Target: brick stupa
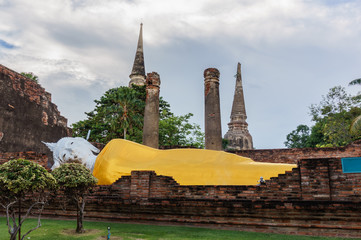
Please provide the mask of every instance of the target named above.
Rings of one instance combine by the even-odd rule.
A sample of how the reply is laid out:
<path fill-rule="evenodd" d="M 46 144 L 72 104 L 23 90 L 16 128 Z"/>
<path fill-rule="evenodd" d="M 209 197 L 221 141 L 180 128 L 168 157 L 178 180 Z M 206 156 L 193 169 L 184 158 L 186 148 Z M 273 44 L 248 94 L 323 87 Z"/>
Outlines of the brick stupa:
<path fill-rule="evenodd" d="M 227 149 L 238 150 L 244 150 L 253 149 L 253 141 L 251 136 L 248 130 L 248 124 L 246 121 L 247 117 L 246 113 L 244 97 L 242 82 L 241 69 L 241 65 L 242 64 L 238 63 L 237 70 L 235 90 L 234 97 L 230 119 L 232 120 L 228 123 L 229 131 L 225 134 L 224 138 L 228 140 L 229 142 Z"/>

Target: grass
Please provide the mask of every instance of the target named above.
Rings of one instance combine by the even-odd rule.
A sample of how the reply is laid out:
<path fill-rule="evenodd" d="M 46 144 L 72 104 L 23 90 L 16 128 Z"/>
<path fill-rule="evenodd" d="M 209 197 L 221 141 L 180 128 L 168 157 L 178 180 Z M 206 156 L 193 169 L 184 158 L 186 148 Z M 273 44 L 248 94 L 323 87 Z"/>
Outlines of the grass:
<path fill-rule="evenodd" d="M 329 238 L 317 237 L 297 236 L 259 233 L 210 229 L 193 227 L 173 226 L 160 226 L 137 224 L 129 224 L 110 222 L 91 222 L 86 221 L 84 225 L 87 232 L 83 234 L 76 234 L 74 230 L 76 226 L 76 221 L 66 220 L 56 220 L 42 219 L 42 227 L 36 230 L 29 235 L 30 239 L 41 240 L 47 240 L 51 239 L 62 240 L 70 240 L 74 239 L 81 240 L 97 240 L 106 239 L 107 231 L 107 227 L 111 226 L 111 240 L 140 240 L 145 239 L 156 240 L 160 239 L 164 240 L 169 239 L 173 240 L 186 239 L 199 239 L 204 240 L 209 239 L 220 239 L 224 240 L 239 239 L 259 239 L 276 240 L 290 239 L 294 240 L 329 239 L 343 239 L 341 238 Z M 6 221 L 4 217 L 0 217 L 0 240 L 7 240 L 10 236 L 7 231 Z M 27 219 L 22 229 L 23 234 L 30 228 L 30 225 L 35 225 L 36 221 L 33 219 Z"/>

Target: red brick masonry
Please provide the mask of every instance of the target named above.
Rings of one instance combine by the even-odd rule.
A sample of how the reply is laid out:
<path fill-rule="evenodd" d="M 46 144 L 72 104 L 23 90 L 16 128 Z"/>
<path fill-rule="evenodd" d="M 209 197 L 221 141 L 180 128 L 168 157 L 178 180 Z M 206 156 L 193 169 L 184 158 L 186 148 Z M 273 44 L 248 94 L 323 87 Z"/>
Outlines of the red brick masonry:
<path fill-rule="evenodd" d="M 152 171 L 135 171 L 129 176 L 124 176 L 111 186 L 98 186 L 88 201 L 86 208 L 86 219 L 96 219 L 122 221 L 138 221 L 176 223 L 199 225 L 209 225 L 227 227 L 240 230 L 266 232 L 294 234 L 353 237 L 361 237 L 361 212 L 360 197 L 361 193 L 360 174 L 342 174 L 340 159 L 306 159 L 300 161 L 298 168 L 267 181 L 265 185 L 257 186 L 181 186 L 171 177 L 157 175 Z M 49 207 L 44 214 L 53 217 L 74 216 L 74 211 L 65 211 L 56 206 L 61 200 L 57 199 L 52 201 Z"/>
<path fill-rule="evenodd" d="M 188 224 L 230 228 L 248 231 L 329 236 L 361 237 L 361 174 L 343 174 L 340 158 L 298 159 L 298 167 L 290 171 L 268 180 L 265 185 L 257 186 L 181 186 L 172 177 L 156 175 L 154 171 L 135 171 L 129 176 L 123 176 L 113 185 L 96 187 L 86 206 L 86 218 L 117 221 L 133 221 Z M 62 198 L 51 199 L 49 206 L 43 214 L 49 217 L 75 217 L 74 209 L 63 210 L 60 204 Z M 349 157 L 359 156 L 356 147 L 348 147 L 343 150 L 335 149 L 332 154 L 343 154 Z M 44 163 L 44 155 L 38 155 L 31 152 L 21 156 Z M 3 154 L 0 158 L 4 160 L 7 156 Z"/>
<path fill-rule="evenodd" d="M 58 110 L 57 106 L 51 102 L 51 94 L 47 92 L 39 84 L 0 64 L 0 152 L 35 151 L 39 153 L 51 153 L 41 141 L 50 142 L 55 142 L 61 138 L 69 135 L 70 131 L 67 126 L 67 119 L 62 116 Z"/>
<path fill-rule="evenodd" d="M 313 158 L 339 158 L 355 156 L 361 156 L 361 140 L 358 140 L 344 147 L 332 148 L 296 148 L 274 149 L 245 150 L 235 151 L 229 151 L 241 156 L 248 157 L 256 161 L 262 162 L 283 163 L 287 163 L 296 164 L 300 159 Z"/>
<path fill-rule="evenodd" d="M 17 152 L 1 153 L 0 151 L 0 164 L 2 164 L 10 160 L 15 159 L 26 159 L 34 161 L 39 164 L 46 168 L 48 167 L 48 159 L 47 155 L 43 154 L 36 153 L 32 151 L 27 151 L 29 152 Z"/>

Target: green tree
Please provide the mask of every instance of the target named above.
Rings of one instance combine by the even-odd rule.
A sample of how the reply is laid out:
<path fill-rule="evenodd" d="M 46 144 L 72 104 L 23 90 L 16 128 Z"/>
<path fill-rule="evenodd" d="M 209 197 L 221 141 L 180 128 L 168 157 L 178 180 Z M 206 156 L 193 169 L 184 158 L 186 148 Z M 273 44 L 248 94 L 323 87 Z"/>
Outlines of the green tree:
<path fill-rule="evenodd" d="M 143 123 L 144 102 L 139 98 L 143 96 L 139 92 L 131 88 L 125 87 L 114 89 L 109 90 L 105 97 L 104 97 L 98 102 L 102 107 L 97 109 L 104 122 L 108 122 L 110 125 L 111 132 L 115 132 L 119 129 L 123 129 L 123 138 L 126 139 L 128 130 L 132 134 L 134 128 L 138 128 L 142 127 Z"/>
<path fill-rule="evenodd" d="M 350 86 L 355 85 L 361 85 L 361 78 L 356 79 L 352 80 L 349 84 Z"/>
<path fill-rule="evenodd" d="M 327 145 L 327 144 L 324 139 L 324 135 L 323 130 L 326 120 L 327 121 L 326 117 L 325 119 L 322 119 L 317 122 L 311 128 L 311 132 L 308 141 L 310 147 L 316 147 L 323 146 Z"/>
<path fill-rule="evenodd" d="M 47 200 L 49 194 L 48 190 L 52 190 L 56 188 L 56 181 L 52 175 L 43 167 L 36 163 L 22 159 L 17 159 L 15 160 L 11 160 L 1 165 L 0 166 L 0 188 L 1 194 L 0 196 L 1 204 L 5 209 L 7 220 L 8 230 L 11 240 L 15 240 L 17 235 L 23 240 L 28 234 L 41 226 L 40 217 Z M 35 214 L 38 213 L 38 221 L 36 226 L 27 232 L 21 237 L 21 227 L 24 222 L 29 216 L 31 214 Z M 19 210 L 25 206 L 28 208 L 23 216 Z M 18 221 L 16 221 L 16 213 L 18 213 Z"/>
<path fill-rule="evenodd" d="M 355 107 L 360 107 L 360 100 L 355 98 L 351 95 L 346 92 L 345 88 L 340 86 L 335 87 L 331 88 L 326 96 L 322 96 L 322 101 L 318 104 L 312 104 L 310 107 L 310 114 L 312 117 L 312 121 L 316 122 L 325 117 L 329 117 L 333 114 L 341 113 L 345 111 L 349 111 Z"/>
<path fill-rule="evenodd" d="M 140 130 L 143 126 L 143 120 L 145 101 L 145 87 L 139 87 L 131 88 L 127 87 L 121 87 L 108 90 L 99 100 L 95 100 L 96 105 L 94 110 L 86 114 L 88 118 L 87 119 L 73 124 L 73 136 L 86 137 L 88 130 L 91 130 L 91 134 L 89 140 L 90 141 L 106 143 L 115 138 L 123 138 L 138 142 L 142 141 L 142 135 Z"/>
<path fill-rule="evenodd" d="M 350 130 L 352 134 L 356 134 L 357 132 L 361 132 L 361 115 L 360 115 L 356 117 L 355 118 L 352 123 L 351 126 Z M 359 79 L 355 79 L 349 83 L 349 86 L 357 85 L 361 85 L 361 78 L 357 78 Z M 355 99 L 361 99 L 361 96 L 360 91 L 355 97 Z"/>
<path fill-rule="evenodd" d="M 361 100 L 360 98 L 356 98 L 346 92 L 345 87 L 337 86 L 330 89 L 327 95 L 322 97 L 322 101 L 318 104 L 312 104 L 310 108 L 310 114 L 315 125 L 311 127 L 311 132 L 307 137 L 307 134 L 300 135 L 298 128 L 287 135 L 287 140 L 285 143 L 287 147 L 305 146 L 308 147 L 335 147 L 344 146 L 361 137 L 361 132 L 351 132 L 350 129 L 354 119 L 361 114 L 360 104 Z M 299 144 L 301 142 L 304 144 Z"/>
<path fill-rule="evenodd" d="M 310 128 L 306 125 L 299 125 L 298 127 L 289 134 L 287 136 L 287 140 L 284 144 L 289 148 L 303 148 L 310 147 L 309 141 L 310 135 Z"/>
<path fill-rule="evenodd" d="M 199 125 L 189 123 L 189 119 L 193 116 L 192 112 L 182 116 L 176 116 L 172 113 L 166 112 L 161 113 L 161 118 L 159 124 L 159 142 L 160 146 L 170 147 L 185 146 L 189 146 L 200 148 L 204 148 L 204 135 L 201 131 Z"/>
<path fill-rule="evenodd" d="M 337 114 L 330 115 L 327 119 L 327 123 L 325 124 L 324 129 L 326 141 L 333 146 L 344 146 L 353 141 L 360 138 L 361 136 L 360 132 L 351 132 L 350 130 L 352 123 L 356 117 L 361 115 L 361 109 L 356 107 L 348 111 L 344 111 Z"/>
<path fill-rule="evenodd" d="M 361 131 L 361 115 L 360 115 L 356 117 L 355 117 L 352 122 L 350 129 L 350 130 L 352 134 L 356 134 Z"/>
<path fill-rule="evenodd" d="M 75 203 L 77 208 L 77 223 L 76 232 L 80 233 L 84 232 L 83 222 L 84 216 L 84 211 L 86 200 L 87 195 L 88 197 L 90 190 L 97 184 L 97 180 L 91 173 L 88 169 L 81 164 L 77 163 L 66 163 L 55 169 L 52 173 L 54 177 L 57 181 L 61 189 L 64 193 L 67 199 L 71 202 Z"/>
<path fill-rule="evenodd" d="M 227 148 L 229 144 L 229 140 L 227 139 L 222 138 L 222 149 L 227 149 Z"/>
<path fill-rule="evenodd" d="M 30 72 L 21 72 L 20 74 L 32 80 L 37 83 L 38 83 L 38 75 L 37 77 L 34 73 Z"/>
<path fill-rule="evenodd" d="M 145 100 L 146 96 L 145 87 L 133 86 L 133 88 L 124 87 L 109 89 L 100 100 L 95 100 L 96 104 L 95 109 L 87 114 L 88 119 L 72 124 L 74 136 L 83 137 L 87 135 L 88 130 L 92 130 L 89 140 L 97 142 L 106 143 L 115 138 L 125 138 L 142 144 L 142 137 L 144 114 Z M 159 135 L 159 143 L 160 147 L 167 146 L 167 147 L 178 146 L 192 146 L 202 148 L 204 147 L 204 135 L 201 131 L 199 125 L 190 123 L 189 120 L 194 115 L 190 113 L 182 116 L 177 116 L 171 112 L 169 103 L 160 97 L 159 107 L 160 109 Z"/>

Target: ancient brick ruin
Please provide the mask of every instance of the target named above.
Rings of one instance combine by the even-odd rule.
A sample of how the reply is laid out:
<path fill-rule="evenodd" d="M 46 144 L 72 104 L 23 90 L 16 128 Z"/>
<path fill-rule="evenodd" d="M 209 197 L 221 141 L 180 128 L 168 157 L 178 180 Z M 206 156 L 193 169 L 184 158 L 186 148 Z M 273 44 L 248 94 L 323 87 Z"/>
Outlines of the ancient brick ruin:
<path fill-rule="evenodd" d="M 159 119 L 160 117 L 159 112 L 159 108 L 160 80 L 159 74 L 155 72 L 147 73 L 146 86 L 146 97 L 144 113 L 143 137 L 143 144 L 150 147 L 157 148 L 159 147 Z"/>
<path fill-rule="evenodd" d="M 220 74 L 218 69 L 214 68 L 209 68 L 204 71 L 204 85 L 205 107 L 205 148 L 213 150 L 222 150 L 222 137 L 220 105 L 219 88 L 219 78 Z"/>
<path fill-rule="evenodd" d="M 251 158 L 252 159 L 259 162 L 284 163 L 297 164 L 297 162 L 303 159 L 314 158 L 312 159 L 323 158 L 333 158 L 356 157 L 361 157 L 361 140 L 358 140 L 344 147 L 340 147 L 318 148 L 295 148 L 273 149 L 264 149 L 250 150 L 228 151 L 238 155 Z"/>
<path fill-rule="evenodd" d="M 233 153 L 261 162 L 286 163 L 296 163 L 298 167 L 290 171 L 273 178 L 258 186 L 212 186 L 208 185 L 192 186 L 179 185 L 172 176 L 161 176 L 153 171 L 133 171 L 130 176 L 123 176 L 111 186 L 97 186 L 90 197 L 85 210 L 85 218 L 89 220 L 123 221 L 144 222 L 149 223 L 184 224 L 250 231 L 295 234 L 328 236 L 361 237 L 361 173 L 346 173 L 342 172 L 341 157 L 361 157 L 361 141 L 339 148 L 276 149 L 256 150 L 233 150 Z M 68 135 L 67 120 L 61 116 L 56 106 L 51 101 L 51 96 L 40 85 L 0 64 L 0 164 L 12 159 L 19 158 L 29 159 L 47 167 L 52 155 L 40 141 L 56 142 L 60 138 Z M 218 69 L 207 69 L 205 73 L 205 102 L 210 108 L 206 110 L 206 117 L 211 118 L 219 117 Z M 69 207 L 65 210 L 61 207 L 62 197 L 61 193 L 52 199 L 42 215 L 53 218 L 62 218 L 75 217 L 75 209 Z M 135 62 L 131 76 L 131 83 L 142 85 L 145 76 L 142 43 L 142 26 L 141 26 Z M 215 121 L 216 125 L 208 126 L 209 132 L 216 131 L 209 140 L 213 149 L 220 149 L 221 145 L 220 119 Z M 235 123 L 245 123 L 245 110 L 244 115 L 234 117 Z M 213 93 L 213 98 L 208 101 L 206 96 Z M 98 148 L 103 147 L 99 143 Z"/>
<path fill-rule="evenodd" d="M 361 237 L 361 174 L 355 173 L 343 173 L 340 158 L 361 156 L 361 142 L 356 142 L 345 147 L 321 149 L 286 149 L 264 150 L 245 150 L 236 154 L 253 156 L 271 162 L 293 162 L 298 164 L 297 168 L 266 181 L 266 183 L 258 186 L 190 186 L 179 185 L 171 176 L 160 176 L 152 171 L 133 171 L 131 176 L 124 176 L 115 183 L 108 186 L 97 186 L 90 197 L 86 207 L 86 219 L 95 220 L 128 221 L 151 223 L 156 222 L 170 224 L 192 224 L 192 226 L 203 226 L 250 231 L 327 236 Z M 50 204 L 44 213 L 46 217 L 60 218 L 75 217 L 76 212 L 71 207 L 64 210 L 59 205 L 62 199 L 58 197 L 51 200 Z M 43 165 L 47 166 L 47 155 L 30 152 L 23 153 L 0 153 L 0 163 L 11 159 L 20 157 L 33 160 Z"/>
<path fill-rule="evenodd" d="M 237 68 L 236 80 L 235 91 L 233 101 L 231 114 L 230 119 L 231 119 L 228 124 L 229 130 L 223 137 L 229 141 L 227 149 L 238 150 L 244 150 L 253 149 L 253 142 L 252 137 L 248 130 L 248 124 L 246 121 L 247 118 L 244 97 L 242 80 L 241 69 L 241 65 L 242 64 L 238 63 Z"/>
<path fill-rule="evenodd" d="M 361 207 L 359 203 L 361 195 L 361 174 L 343 174 L 340 159 L 331 159 L 304 159 L 299 162 L 299 167 L 276 177 L 259 186 L 179 186 L 173 178 L 166 176 L 158 176 L 153 171 L 132 172 L 131 176 L 124 176 L 111 186 L 99 186 L 89 202 L 87 209 L 87 218 L 95 219 L 145 221 L 152 221 L 189 224 L 203 226 L 216 225 L 240 230 L 312 235 L 360 237 L 361 219 L 360 215 Z M 57 209 L 50 209 L 49 214 Z"/>
<path fill-rule="evenodd" d="M 297 168 L 266 181 L 266 183 L 258 186 L 181 186 L 170 176 L 160 176 L 152 171 L 133 171 L 131 176 L 124 176 L 115 183 L 108 186 L 98 186 L 89 198 L 86 208 L 86 219 L 95 220 L 128 221 L 151 223 L 191 224 L 195 226 L 217 227 L 231 229 L 250 231 L 295 234 L 328 236 L 361 237 L 361 207 L 360 203 L 361 191 L 361 174 L 343 174 L 340 158 L 299 159 Z M 58 205 L 62 201 L 59 197 L 51 201 L 49 206 L 44 213 L 45 216 L 59 218 L 75 216 L 76 212 L 70 208 L 64 210 Z M 339 152 L 344 155 L 356 155 L 360 156 L 361 150 L 355 151 L 350 147 Z M 339 151 L 335 147 L 334 152 Z"/>
<path fill-rule="evenodd" d="M 144 58 L 143 47 L 143 41 L 142 28 L 143 24 L 141 23 L 140 27 L 140 31 L 138 41 L 137 48 L 136 52 L 133 66 L 132 71 L 129 77 L 130 77 L 129 87 L 132 87 L 133 84 L 140 86 L 141 86 L 145 85 L 145 81 L 146 77 L 145 72 Z"/>
<path fill-rule="evenodd" d="M 69 135 L 69 130 L 67 126 L 67 119 L 60 115 L 56 105 L 51 102 L 51 94 L 47 92 L 36 82 L 27 78 L 16 72 L 9 69 L 0 64 L 0 152 L 15 152 L 34 151 L 38 153 L 48 153 L 48 149 L 41 141 L 55 142 L 60 138 Z"/>

